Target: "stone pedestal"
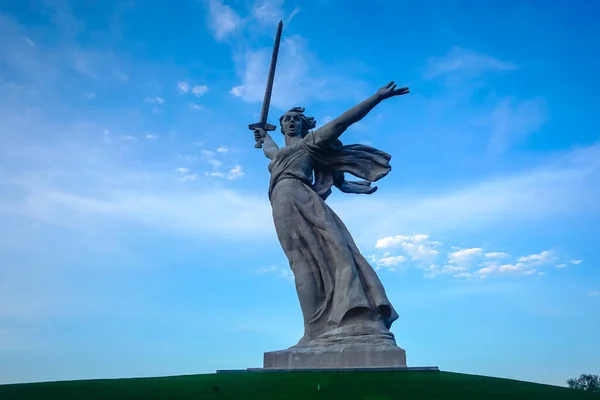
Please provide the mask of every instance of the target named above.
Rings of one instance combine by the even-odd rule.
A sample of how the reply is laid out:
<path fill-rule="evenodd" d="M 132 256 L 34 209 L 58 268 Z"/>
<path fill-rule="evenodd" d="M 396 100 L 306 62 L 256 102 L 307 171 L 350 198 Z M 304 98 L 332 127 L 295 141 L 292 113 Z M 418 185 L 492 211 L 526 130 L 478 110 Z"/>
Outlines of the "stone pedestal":
<path fill-rule="evenodd" d="M 264 369 L 284 369 L 288 370 L 305 369 L 333 369 L 356 368 L 385 368 L 406 367 L 406 354 L 405 350 L 395 345 L 343 344 L 339 343 L 320 347 L 294 347 L 283 350 L 264 353 Z"/>

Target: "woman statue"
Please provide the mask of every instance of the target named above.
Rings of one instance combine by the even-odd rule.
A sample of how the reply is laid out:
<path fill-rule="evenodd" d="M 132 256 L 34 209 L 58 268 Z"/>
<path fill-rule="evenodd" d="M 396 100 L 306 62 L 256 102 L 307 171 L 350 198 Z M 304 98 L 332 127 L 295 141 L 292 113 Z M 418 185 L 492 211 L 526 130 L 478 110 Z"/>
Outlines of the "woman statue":
<path fill-rule="evenodd" d="M 395 342 L 389 329 L 398 316 L 387 298 L 385 291 L 375 271 L 359 251 L 346 226 L 325 202 L 333 186 L 346 193 L 372 194 L 377 188 L 370 184 L 389 174 L 391 155 L 371 147 L 362 145 L 343 145 L 338 139 L 349 126 L 361 120 L 378 104 L 385 99 L 409 93 L 408 88 L 397 88 L 393 81 L 369 98 L 318 129 L 311 131 L 316 125 L 315 119 L 304 115 L 304 108 L 294 107 L 280 118 L 281 130 L 285 137 L 285 146 L 280 148 L 263 129 L 255 129 L 255 139 L 263 144 L 264 153 L 271 161 L 268 167 L 271 175 L 269 193 L 276 232 L 294 275 L 297 292 L 304 320 L 304 335 L 296 346 L 315 346 L 343 342 Z M 345 171 L 365 181 L 345 181 Z"/>

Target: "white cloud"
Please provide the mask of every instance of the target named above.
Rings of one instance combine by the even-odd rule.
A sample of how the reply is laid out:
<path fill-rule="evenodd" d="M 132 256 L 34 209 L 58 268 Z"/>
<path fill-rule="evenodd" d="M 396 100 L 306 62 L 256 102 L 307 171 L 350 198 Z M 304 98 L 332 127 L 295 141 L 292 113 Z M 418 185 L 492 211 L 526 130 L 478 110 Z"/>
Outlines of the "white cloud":
<path fill-rule="evenodd" d="M 192 92 L 195 96 L 199 97 L 203 95 L 208 91 L 208 87 L 205 85 L 197 85 L 192 88 Z"/>
<path fill-rule="evenodd" d="M 225 4 L 220 0 L 208 0 L 208 25 L 214 37 L 218 41 L 223 41 L 235 30 L 236 30 L 241 22 L 240 16 L 229 6 Z"/>
<path fill-rule="evenodd" d="M 201 110 L 203 107 L 200 105 L 193 103 L 190 104 L 190 109 L 195 110 Z"/>
<path fill-rule="evenodd" d="M 518 263 L 514 264 L 506 264 L 502 265 L 498 268 L 499 272 L 518 272 L 523 270 L 526 268 L 526 264 L 522 263 Z"/>
<path fill-rule="evenodd" d="M 130 135 L 127 135 L 120 137 L 124 140 L 132 141 L 137 140 L 136 138 Z"/>
<path fill-rule="evenodd" d="M 154 97 L 146 97 L 144 101 L 145 103 L 156 104 L 164 104 L 164 102 L 165 102 L 163 98 L 156 96 Z"/>
<path fill-rule="evenodd" d="M 520 257 L 512 263 L 505 261 L 511 256 L 504 252 L 487 252 L 482 248 L 461 248 L 454 246 L 444 246 L 440 241 L 432 241 L 425 233 L 415 235 L 398 235 L 385 237 L 376 241 L 375 248 L 380 249 L 401 249 L 408 257 L 409 261 L 418 262 L 409 264 L 417 268 L 424 269 L 424 276 L 429 279 L 441 275 L 450 275 L 456 278 L 487 278 L 497 273 L 511 273 L 515 275 L 542 275 L 534 267 L 556 261 L 558 257 L 553 252 L 545 251 L 536 254 Z M 447 264 L 440 268 L 434 263 L 424 267 L 419 261 L 434 261 L 442 253 L 447 254 Z M 373 255 L 371 261 L 378 264 L 380 259 L 393 258 L 388 251 L 383 256 Z M 556 266 L 560 268 L 565 265 Z M 500 265 L 500 261 L 504 262 Z"/>
<path fill-rule="evenodd" d="M 221 146 L 217 148 L 217 152 L 222 153 L 226 153 L 228 152 L 228 148 L 224 147 L 225 146 Z"/>
<path fill-rule="evenodd" d="M 84 95 L 86 98 L 91 100 L 92 99 L 95 97 L 95 93 L 91 92 L 85 92 Z"/>
<path fill-rule="evenodd" d="M 225 176 L 226 175 L 222 172 L 217 171 L 214 171 L 210 172 L 205 172 L 205 175 L 208 176 L 213 177 L 224 178 Z"/>
<path fill-rule="evenodd" d="M 229 170 L 228 175 L 228 179 L 233 180 L 233 179 L 237 179 L 245 175 L 245 174 L 240 165 L 236 165 L 236 166 Z"/>
<path fill-rule="evenodd" d="M 387 237 L 377 240 L 375 247 L 378 248 L 386 248 L 400 246 L 406 242 L 423 242 L 428 239 L 428 235 L 421 234 L 411 235 L 399 235 Z"/>
<path fill-rule="evenodd" d="M 483 256 L 488 259 L 501 259 L 509 257 L 509 254 L 508 254 L 504 252 L 489 252 L 491 253 L 487 253 Z"/>
<path fill-rule="evenodd" d="M 468 77 L 476 76 L 487 71 L 501 72 L 512 71 L 519 67 L 512 63 L 499 60 L 491 56 L 459 47 L 453 47 L 444 57 L 434 57 L 429 59 L 425 68 L 424 75 L 425 79 L 431 79 L 459 74 Z"/>
<path fill-rule="evenodd" d="M 179 168 L 177 168 L 176 171 L 180 173 L 188 173 L 190 171 L 189 168 L 181 167 Z"/>
<path fill-rule="evenodd" d="M 558 269 L 564 268 L 568 265 L 564 263 L 561 264 L 557 265 L 556 268 L 560 268 Z"/>
<path fill-rule="evenodd" d="M 378 259 L 376 263 L 380 266 L 389 267 L 395 266 L 405 261 L 406 259 L 405 257 L 401 256 L 386 256 L 388 257 L 383 257 Z"/>
<path fill-rule="evenodd" d="M 542 264 L 545 264 L 551 262 L 555 259 L 554 253 L 550 250 L 546 250 L 537 254 L 533 254 L 526 256 L 520 257 L 518 260 L 519 263 Z"/>
<path fill-rule="evenodd" d="M 487 276 L 496 272 L 497 271 L 497 267 L 494 265 L 486 267 L 480 269 L 477 271 L 480 276 Z"/>
<path fill-rule="evenodd" d="M 483 249 L 479 248 L 468 248 L 466 249 L 462 249 L 449 254 L 449 257 L 448 257 L 450 261 L 459 261 L 479 256 L 483 253 Z"/>
<path fill-rule="evenodd" d="M 146 134 L 145 137 L 146 140 L 153 140 L 158 138 L 158 135 L 152 134 Z"/>
<path fill-rule="evenodd" d="M 590 294 L 588 295 L 593 296 L 598 296 L 600 295 L 600 291 L 592 291 L 588 293 Z"/>
<path fill-rule="evenodd" d="M 177 87 L 180 93 L 185 93 L 189 92 L 189 83 L 186 81 L 179 81 L 177 85 Z"/>
<path fill-rule="evenodd" d="M 229 93 L 236 97 L 241 97 L 243 93 L 244 89 L 244 85 L 240 85 L 232 88 Z"/>
<path fill-rule="evenodd" d="M 463 249 L 453 252 L 448 255 L 448 261 L 451 265 L 445 267 L 449 267 L 453 266 L 459 268 L 460 271 L 464 271 L 468 269 L 478 262 L 484 252 L 482 248 L 466 248 L 468 249 Z"/>
<path fill-rule="evenodd" d="M 403 235 L 399 235 L 387 237 L 377 240 L 375 247 L 380 249 L 391 248 L 399 248 L 413 260 L 421 260 L 429 262 L 433 261 L 440 253 L 439 251 L 433 248 L 433 246 L 441 244 L 437 242 L 432 242 L 428 240 L 428 236 L 424 234 L 417 234 L 408 236 Z"/>
<path fill-rule="evenodd" d="M 582 263 L 584 261 L 582 260 L 572 260 L 568 262 L 575 265 L 578 265 Z"/>
<path fill-rule="evenodd" d="M 409 236 L 399 235 L 395 235 L 397 236 L 387 237 L 377 240 L 375 247 L 378 248 L 386 248 L 396 246 L 405 241 L 409 239 Z"/>

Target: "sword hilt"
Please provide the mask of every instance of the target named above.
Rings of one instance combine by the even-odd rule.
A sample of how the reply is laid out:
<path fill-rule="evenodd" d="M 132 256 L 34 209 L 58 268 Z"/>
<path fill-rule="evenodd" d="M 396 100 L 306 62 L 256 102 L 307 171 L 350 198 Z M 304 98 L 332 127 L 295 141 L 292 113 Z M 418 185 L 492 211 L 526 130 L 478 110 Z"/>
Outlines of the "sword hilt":
<path fill-rule="evenodd" d="M 254 131 L 257 129 L 262 129 L 267 132 L 270 131 L 275 131 L 277 127 L 273 125 L 268 123 L 264 123 L 258 122 L 259 123 L 250 124 L 249 127 L 250 130 Z M 259 148 L 258 149 L 262 148 L 263 138 L 258 138 L 256 141 L 255 148 Z"/>

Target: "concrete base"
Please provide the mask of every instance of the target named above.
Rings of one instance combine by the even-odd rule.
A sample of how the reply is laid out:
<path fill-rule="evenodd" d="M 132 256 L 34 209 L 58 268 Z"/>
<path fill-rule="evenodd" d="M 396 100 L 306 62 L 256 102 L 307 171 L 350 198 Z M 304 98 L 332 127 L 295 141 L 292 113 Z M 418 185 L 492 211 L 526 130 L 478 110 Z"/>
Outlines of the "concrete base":
<path fill-rule="evenodd" d="M 268 368 L 249 368 L 241 370 L 217 370 L 216 373 L 267 373 L 274 372 L 272 373 L 283 372 L 379 372 L 402 371 L 425 371 L 440 372 L 439 367 L 435 366 L 429 366 L 425 367 L 398 367 L 376 368 L 304 368 L 290 369 Z"/>
<path fill-rule="evenodd" d="M 294 347 L 284 350 L 264 353 L 264 369 L 281 369 L 285 370 L 308 369 L 337 369 L 358 368 L 365 369 L 406 367 L 406 353 L 404 349 L 394 345 L 382 345 L 376 346 L 365 344 L 333 344 L 328 346 L 318 347 Z"/>

